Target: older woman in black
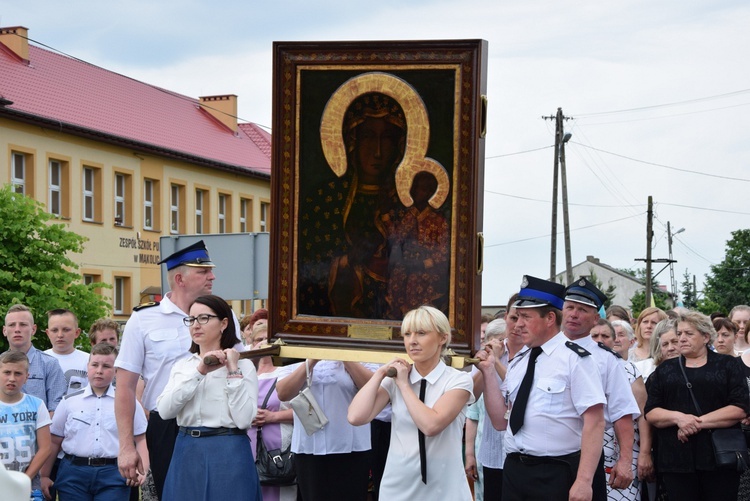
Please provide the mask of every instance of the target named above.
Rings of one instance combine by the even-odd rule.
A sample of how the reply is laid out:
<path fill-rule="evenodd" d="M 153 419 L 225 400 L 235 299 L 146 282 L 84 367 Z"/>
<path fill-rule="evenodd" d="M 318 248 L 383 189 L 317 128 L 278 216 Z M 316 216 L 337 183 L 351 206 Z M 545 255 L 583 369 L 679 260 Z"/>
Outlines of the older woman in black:
<path fill-rule="evenodd" d="M 710 429 L 736 427 L 748 412 L 750 397 L 739 361 L 734 357 L 718 354 L 706 348 L 717 336 L 709 318 L 699 313 L 691 312 L 680 315 L 677 323 L 680 357 L 664 361 L 650 377 L 648 386 L 649 394 L 645 410 L 647 419 L 656 430 L 659 446 L 657 453 L 657 469 L 662 475 L 670 500 L 736 500 L 740 472 L 716 469 L 710 434 Z M 682 365 L 702 412 L 698 415 L 680 365 Z"/>

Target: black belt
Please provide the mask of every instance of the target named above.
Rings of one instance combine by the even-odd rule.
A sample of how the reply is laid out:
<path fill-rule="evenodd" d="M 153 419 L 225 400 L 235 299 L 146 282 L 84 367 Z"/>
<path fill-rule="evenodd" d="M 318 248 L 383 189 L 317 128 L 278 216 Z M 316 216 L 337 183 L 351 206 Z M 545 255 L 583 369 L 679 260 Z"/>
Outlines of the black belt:
<path fill-rule="evenodd" d="M 563 463 L 570 464 L 574 462 L 577 464 L 580 458 L 580 451 L 569 454 L 560 456 L 535 456 L 518 453 L 509 453 L 506 457 L 518 460 L 523 464 L 529 466 L 545 464 Z"/>
<path fill-rule="evenodd" d="M 75 456 L 68 454 L 64 454 L 64 458 L 72 462 L 72 464 L 80 466 L 92 466 L 97 467 L 109 465 L 117 465 L 117 458 L 89 457 L 81 457 Z"/>
<path fill-rule="evenodd" d="M 194 438 L 227 435 L 246 435 L 246 430 L 235 428 L 226 428 L 222 427 L 218 428 L 194 427 L 181 427 L 179 429 L 180 433 L 190 436 Z"/>

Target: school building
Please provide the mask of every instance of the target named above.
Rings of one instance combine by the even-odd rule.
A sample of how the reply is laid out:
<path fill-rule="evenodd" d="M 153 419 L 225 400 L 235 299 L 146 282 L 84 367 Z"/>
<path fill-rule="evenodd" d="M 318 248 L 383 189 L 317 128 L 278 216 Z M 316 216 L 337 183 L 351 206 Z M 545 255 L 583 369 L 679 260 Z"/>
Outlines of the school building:
<path fill-rule="evenodd" d="M 83 253 L 74 257 L 84 282 L 106 282 L 114 288 L 101 290 L 111 301 L 114 319 L 125 322 L 134 306 L 160 296 L 159 238 L 172 235 L 270 231 L 271 134 L 254 123 L 237 123 L 237 95 L 189 97 L 130 78 L 30 43 L 27 27 L 0 27 L 0 184 L 11 184 L 16 192 L 38 200 L 70 230 L 88 238 Z M 238 314 L 251 310 L 248 300 L 234 305 Z"/>

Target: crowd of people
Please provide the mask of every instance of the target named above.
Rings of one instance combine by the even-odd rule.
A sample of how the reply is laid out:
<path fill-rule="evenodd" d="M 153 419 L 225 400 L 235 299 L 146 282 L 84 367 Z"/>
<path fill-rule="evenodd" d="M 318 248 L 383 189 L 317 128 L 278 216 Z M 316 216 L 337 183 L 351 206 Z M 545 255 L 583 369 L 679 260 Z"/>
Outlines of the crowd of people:
<path fill-rule="evenodd" d="M 26 473 L 37 499 L 178 500 L 191 499 L 290 500 L 443 499 L 458 500 L 587 499 L 606 500 L 734 500 L 750 494 L 750 473 L 716 464 L 712 441 L 715 430 L 750 426 L 750 348 L 745 337 L 750 307 L 738 306 L 727 316 L 709 317 L 691 310 L 646 308 L 634 320 L 623 307 L 603 308 L 609 298 L 585 277 L 567 287 L 527 275 L 499 318 L 483 317 L 478 364 L 469 372 L 447 366 L 443 358 L 453 332 L 446 315 L 427 304 L 405 312 L 401 327 L 404 352 L 383 364 L 311 359 L 277 368 L 270 356 L 240 357 L 241 352 L 262 348 L 268 341 L 268 310 L 261 309 L 239 321 L 226 301 L 212 294 L 214 266 L 202 241 L 165 258 L 170 290 L 161 301 L 136 308 L 120 340 L 118 323 L 104 318 L 90 326 L 91 354 L 74 348 L 81 331 L 75 313 L 62 309 L 49 311 L 47 332 L 53 348 L 41 353 L 31 343 L 36 327 L 32 311 L 21 304 L 7 310 L 3 330 L 11 349 L 0 356 L 0 433 L 5 468 Z M 261 483 L 254 459 L 268 451 L 295 462 L 296 479 Z M 315 428 L 289 404 L 303 389 L 327 422 Z"/>

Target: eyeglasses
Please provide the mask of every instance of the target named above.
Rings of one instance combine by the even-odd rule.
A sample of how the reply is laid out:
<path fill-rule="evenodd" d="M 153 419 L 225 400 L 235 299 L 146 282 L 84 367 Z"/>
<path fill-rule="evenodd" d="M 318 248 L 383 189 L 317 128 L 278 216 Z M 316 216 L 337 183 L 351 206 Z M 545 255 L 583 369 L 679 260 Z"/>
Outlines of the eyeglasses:
<path fill-rule="evenodd" d="M 204 325 L 208 323 L 211 318 L 218 318 L 218 315 L 204 314 L 200 314 L 202 315 L 185 317 L 182 322 L 189 327 L 193 326 L 196 321 L 200 325 Z"/>

